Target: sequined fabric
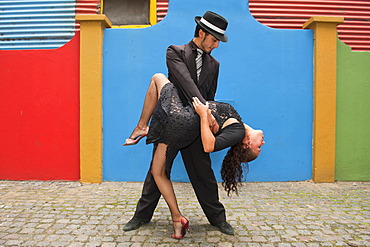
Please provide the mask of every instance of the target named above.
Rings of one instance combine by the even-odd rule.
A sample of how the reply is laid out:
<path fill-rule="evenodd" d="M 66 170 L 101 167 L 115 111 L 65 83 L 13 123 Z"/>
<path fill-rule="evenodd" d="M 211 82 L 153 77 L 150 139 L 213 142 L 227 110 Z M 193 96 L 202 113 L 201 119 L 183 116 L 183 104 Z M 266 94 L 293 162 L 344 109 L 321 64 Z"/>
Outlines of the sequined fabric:
<path fill-rule="evenodd" d="M 230 118 L 234 118 L 238 120 L 240 122 L 242 122 L 242 118 L 240 116 L 236 111 L 230 104 L 221 102 L 216 102 L 212 101 L 210 102 L 209 103 L 209 109 L 211 110 L 212 114 L 215 118 L 217 122 L 220 127 L 221 128 L 226 121 Z"/>
<path fill-rule="evenodd" d="M 162 89 L 158 103 L 153 113 L 147 139 L 147 143 L 164 143 L 168 145 L 173 145 L 174 148 L 180 149 L 189 145 L 196 139 L 200 132 L 199 121 L 199 117 L 190 105 L 184 107 L 182 104 L 176 89 L 172 83 L 167 83 Z"/>
<path fill-rule="evenodd" d="M 173 149 L 180 149 L 189 145 L 195 140 L 200 133 L 199 117 L 190 105 L 184 106 L 182 104 L 176 89 L 172 83 L 167 83 L 162 89 L 160 98 L 152 116 L 150 127 L 146 143 L 164 143 L 173 147 Z M 219 126 L 221 126 L 230 118 L 235 118 L 241 122 L 241 118 L 234 108 L 230 104 L 211 101 L 213 102 L 209 102 L 209 107 Z"/>

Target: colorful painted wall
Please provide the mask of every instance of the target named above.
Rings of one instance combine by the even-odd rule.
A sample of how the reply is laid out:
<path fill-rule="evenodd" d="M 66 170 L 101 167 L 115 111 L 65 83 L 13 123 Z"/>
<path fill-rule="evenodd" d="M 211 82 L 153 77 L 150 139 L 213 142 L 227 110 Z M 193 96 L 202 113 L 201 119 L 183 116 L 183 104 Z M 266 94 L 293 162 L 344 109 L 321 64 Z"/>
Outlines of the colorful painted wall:
<path fill-rule="evenodd" d="M 151 155 L 151 146 L 146 146 L 144 141 L 135 146 L 121 147 L 123 143 L 137 123 L 147 87 L 152 74 L 159 72 L 167 74 L 165 63 L 165 51 L 169 44 L 184 44 L 192 39 L 195 27 L 194 16 L 201 15 L 208 9 L 217 12 L 229 19 L 229 27 L 227 31 L 229 42 L 220 44 L 219 48 L 212 53 L 221 63 L 219 82 L 216 99 L 228 102 L 235 106 L 245 121 L 253 127 L 264 129 L 266 144 L 259 159 L 251 163 L 247 181 L 271 181 L 306 180 L 312 178 L 312 128 L 313 34 L 312 30 L 280 30 L 267 27 L 257 22 L 250 14 L 247 1 L 243 0 L 220 1 L 206 0 L 200 2 L 196 0 L 171 0 L 167 17 L 158 24 L 149 28 L 139 29 L 106 29 L 104 33 L 103 76 L 103 180 L 124 181 L 143 181 L 149 166 Z M 176 181 L 189 181 L 179 154 L 174 165 L 172 179 Z M 226 150 L 212 154 L 213 168 L 219 182 L 221 180 L 219 170 Z"/>
<path fill-rule="evenodd" d="M 79 64 L 79 37 L 78 32 L 71 41 L 58 49 L 34 50 L 0 50 L 0 138 L 0 179 L 23 180 L 79 180 Z"/>
<path fill-rule="evenodd" d="M 370 144 L 369 146 L 370 134 L 369 124 L 370 122 L 370 103 L 369 99 L 370 91 L 370 52 L 354 52 L 346 45 L 338 40 L 337 94 L 337 133 L 336 138 L 337 142 L 336 151 L 336 162 L 335 179 L 342 181 L 370 181 Z"/>
<path fill-rule="evenodd" d="M 220 1 L 172 0 L 168 14 L 160 23 L 148 28 L 124 29 L 113 29 L 104 15 L 79 16 L 83 23 L 85 35 L 76 34 L 68 43 L 57 49 L 33 50 L 0 50 L 0 130 L 0 179 L 25 180 L 80 180 L 84 182 L 99 182 L 103 180 L 124 181 L 142 181 L 149 167 L 151 148 L 142 141 L 138 146 L 128 147 L 121 146 L 136 124 L 150 77 L 157 72 L 167 73 L 165 65 L 165 51 L 168 45 L 188 43 L 193 35 L 195 25 L 193 17 L 211 9 L 224 15 L 231 22 L 227 32 L 230 40 L 212 53 L 221 63 L 218 92 L 216 98 L 230 103 L 236 107 L 248 124 L 265 131 L 266 143 L 260 158 L 251 164 L 247 181 L 284 181 L 305 180 L 313 178 L 312 169 L 314 154 L 324 157 L 325 153 L 319 145 L 312 145 L 314 129 L 322 131 L 322 135 L 317 138 L 316 143 L 321 144 L 327 140 L 334 141 L 335 171 L 335 180 L 348 181 L 370 181 L 369 144 L 370 133 L 368 129 L 370 106 L 368 102 L 370 52 L 352 52 L 348 46 L 338 41 L 338 49 L 329 53 L 336 58 L 336 101 L 333 106 L 323 94 L 319 107 L 314 108 L 313 101 L 319 95 L 314 95 L 313 87 L 318 81 L 312 76 L 319 73 L 312 60 L 323 56 L 320 62 L 326 66 L 328 51 L 313 54 L 314 43 L 313 30 L 282 30 L 269 28 L 257 22 L 249 13 L 247 0 Z M 333 137 L 327 138 L 324 124 L 314 120 L 316 116 L 333 108 L 336 112 L 336 131 Z M 175 161 L 172 178 L 176 181 L 189 181 L 179 156 Z M 220 163 L 226 151 L 212 154 L 213 167 L 219 181 Z M 320 174 L 325 180 L 329 175 L 324 169 Z M 323 42 L 327 43 L 325 30 Z M 324 82 L 321 92 L 327 87 Z"/>

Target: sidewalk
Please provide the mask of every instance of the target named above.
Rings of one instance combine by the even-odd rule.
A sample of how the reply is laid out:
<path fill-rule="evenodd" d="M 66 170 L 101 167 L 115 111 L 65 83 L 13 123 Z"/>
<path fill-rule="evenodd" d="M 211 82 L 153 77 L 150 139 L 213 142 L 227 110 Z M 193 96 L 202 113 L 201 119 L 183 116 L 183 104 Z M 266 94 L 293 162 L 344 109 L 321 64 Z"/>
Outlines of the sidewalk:
<path fill-rule="evenodd" d="M 172 228 L 169 210 L 162 198 L 151 222 L 134 231 L 126 232 L 122 230 L 123 226 L 132 216 L 141 192 L 142 183 L 106 182 L 99 184 L 82 184 L 78 182 L 4 181 L 0 181 L 0 246 L 101 246 L 105 247 L 116 246 L 208 246 L 284 246 L 370 246 L 370 182 L 364 183 L 343 182 L 318 184 L 311 182 L 255 183 L 247 183 L 241 188 L 239 196 L 233 196 L 230 200 L 220 186 L 220 199 L 226 207 L 229 223 L 235 227 L 235 236 L 224 235 L 215 228 L 209 225 L 197 201 L 189 183 L 174 183 L 181 211 L 190 221 L 191 231 L 180 241 L 171 239 Z"/>

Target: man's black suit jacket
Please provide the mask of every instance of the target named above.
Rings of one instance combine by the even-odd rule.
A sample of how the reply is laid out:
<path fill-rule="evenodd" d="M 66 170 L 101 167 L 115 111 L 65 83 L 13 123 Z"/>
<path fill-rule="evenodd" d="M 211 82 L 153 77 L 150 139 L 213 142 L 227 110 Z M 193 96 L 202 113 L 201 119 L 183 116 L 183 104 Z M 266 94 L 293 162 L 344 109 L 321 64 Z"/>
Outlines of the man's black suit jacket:
<path fill-rule="evenodd" d="M 197 77 L 195 59 L 197 52 L 197 47 L 193 41 L 188 42 L 190 43 L 180 46 L 172 45 L 168 47 L 166 54 L 166 61 L 168 69 L 168 78 L 175 86 L 184 105 L 191 104 L 192 100 L 192 97 L 198 97 L 203 103 L 214 100 L 215 94 L 216 93 L 219 70 L 220 63 L 209 54 L 205 53 L 203 55 L 203 62 L 201 74 L 198 83 Z"/>

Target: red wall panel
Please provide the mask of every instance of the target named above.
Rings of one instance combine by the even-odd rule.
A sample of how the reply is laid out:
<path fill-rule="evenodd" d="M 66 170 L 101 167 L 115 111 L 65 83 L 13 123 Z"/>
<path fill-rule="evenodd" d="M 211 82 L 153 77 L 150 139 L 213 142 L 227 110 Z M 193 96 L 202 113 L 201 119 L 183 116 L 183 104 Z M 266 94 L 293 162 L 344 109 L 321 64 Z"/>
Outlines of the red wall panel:
<path fill-rule="evenodd" d="M 23 180 L 50 180 L 54 179 L 69 180 L 79 180 L 79 32 L 73 39 L 61 48 L 50 50 L 0 50 L 0 175 L 0 179 Z"/>

